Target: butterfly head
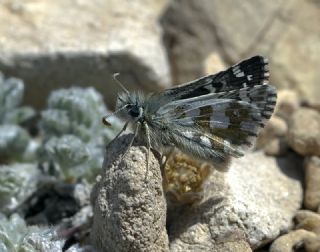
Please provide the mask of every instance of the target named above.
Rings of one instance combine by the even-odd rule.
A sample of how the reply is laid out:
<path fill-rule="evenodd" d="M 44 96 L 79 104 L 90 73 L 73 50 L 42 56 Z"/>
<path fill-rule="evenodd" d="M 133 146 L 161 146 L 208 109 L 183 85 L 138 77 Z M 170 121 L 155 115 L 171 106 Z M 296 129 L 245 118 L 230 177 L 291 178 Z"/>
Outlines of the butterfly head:
<path fill-rule="evenodd" d="M 132 118 L 133 119 L 139 119 L 143 117 L 144 109 L 144 104 L 143 99 L 144 101 L 142 94 L 138 93 L 123 93 L 118 96 L 117 107 L 119 109 L 123 108 L 124 111 L 126 111 L 126 115 Z"/>

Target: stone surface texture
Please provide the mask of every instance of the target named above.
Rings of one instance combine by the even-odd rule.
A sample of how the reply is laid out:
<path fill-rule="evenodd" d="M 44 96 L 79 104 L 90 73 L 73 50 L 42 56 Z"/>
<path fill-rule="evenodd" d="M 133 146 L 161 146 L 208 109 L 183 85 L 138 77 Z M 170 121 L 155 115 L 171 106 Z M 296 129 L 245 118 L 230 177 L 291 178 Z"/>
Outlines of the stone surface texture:
<path fill-rule="evenodd" d="M 261 54 L 270 58 L 271 83 L 282 88 L 295 88 L 300 94 L 314 100 L 318 99 L 320 94 L 319 77 L 319 72 L 316 66 L 320 64 L 320 60 L 318 56 L 320 52 L 320 27 L 316 25 L 320 12 L 320 6 L 317 1 L 284 0 L 268 1 L 261 0 L 255 1 L 237 1 L 229 0 L 223 1 L 215 0 L 191 1 L 173 0 L 162 19 L 165 35 L 165 40 L 169 53 L 169 57 L 172 67 L 174 82 L 179 83 L 191 80 L 203 74 L 203 66 L 198 62 L 204 62 L 208 54 L 216 51 L 228 65 L 255 54 Z"/>
<path fill-rule="evenodd" d="M 19 77 L 26 82 L 26 103 L 39 107 L 43 107 L 49 91 L 58 87 L 74 85 L 85 86 L 92 85 L 104 94 L 109 105 L 114 103 L 116 94 L 119 90 L 112 78 L 113 73 L 121 72 L 120 80 L 130 89 L 143 89 L 148 91 L 157 90 L 168 86 L 170 82 L 169 71 L 165 50 L 161 42 L 162 34 L 158 21 L 167 0 L 153 1 L 141 1 L 95 0 L 91 1 L 75 0 L 40 1 L 6 0 L 0 2 L 0 70 L 6 74 Z"/>
<path fill-rule="evenodd" d="M 289 124 L 288 137 L 288 142 L 291 147 L 298 153 L 302 155 L 315 155 L 320 156 L 320 114 L 315 110 L 307 108 L 300 108 L 293 114 L 291 120 Z"/>
<path fill-rule="evenodd" d="M 281 118 L 277 116 L 272 116 L 265 126 L 260 132 L 258 136 L 256 144 L 256 148 L 260 149 L 271 143 L 273 140 L 286 137 L 288 129 L 288 127 L 286 121 Z"/>
<path fill-rule="evenodd" d="M 274 139 L 267 144 L 264 150 L 267 155 L 275 156 L 279 156 L 284 155 L 287 153 L 289 147 L 286 141 L 283 139 L 275 138 L 277 139 Z"/>
<path fill-rule="evenodd" d="M 166 201 L 163 192 L 161 174 L 158 161 L 151 152 L 149 170 L 146 174 L 146 148 L 140 145 L 131 147 L 126 154 L 122 161 L 120 161 L 133 135 L 125 135 L 113 142 L 106 151 L 102 177 L 93 191 L 92 199 L 94 203 L 94 219 L 91 234 L 91 239 L 95 247 L 100 251 L 168 251 L 168 238 L 165 227 L 166 223 Z"/>
<path fill-rule="evenodd" d="M 316 234 L 312 232 L 301 229 L 290 232 L 291 233 L 287 234 L 282 236 L 275 240 L 272 244 L 269 251 L 272 252 L 290 252 L 294 251 L 294 248 L 301 245 L 302 244 L 306 245 L 307 244 L 312 240 L 316 239 Z M 311 252 L 311 251 L 310 250 L 306 250 L 307 252 Z M 316 252 L 316 251 L 317 250 L 313 251 L 312 252 Z"/>
<path fill-rule="evenodd" d="M 183 206 L 168 213 L 170 247 L 172 251 L 213 251 L 217 244 L 235 241 L 247 240 L 252 248 L 257 248 L 271 241 L 281 233 L 289 230 L 292 225 L 291 221 L 296 211 L 300 208 L 302 201 L 302 161 L 293 155 L 283 158 L 274 159 L 266 156 L 261 152 L 247 154 L 245 157 L 233 161 L 228 172 L 224 173 L 214 171 L 208 181 L 204 199 L 200 204 L 187 207 Z"/>
<path fill-rule="evenodd" d="M 305 162 L 305 191 L 304 204 L 306 208 L 312 210 L 317 211 L 317 209 L 320 209 L 320 157 L 312 156 L 314 157 L 307 158 Z"/>
<path fill-rule="evenodd" d="M 274 114 L 281 118 L 282 118 L 288 122 L 293 113 L 300 107 L 301 99 L 301 98 L 297 92 L 291 89 L 282 89 L 277 91 L 277 101 L 275 109 Z"/>

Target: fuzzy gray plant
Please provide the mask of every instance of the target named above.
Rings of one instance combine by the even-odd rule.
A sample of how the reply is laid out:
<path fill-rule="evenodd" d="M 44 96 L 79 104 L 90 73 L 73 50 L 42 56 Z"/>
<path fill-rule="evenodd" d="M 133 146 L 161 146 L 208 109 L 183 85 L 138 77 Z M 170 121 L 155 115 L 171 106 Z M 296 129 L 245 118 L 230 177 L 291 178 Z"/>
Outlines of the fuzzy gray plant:
<path fill-rule="evenodd" d="M 24 220 L 17 214 L 12 215 L 8 218 L 0 213 L 0 251 L 13 252 L 44 252 L 51 251 L 55 252 L 62 251 L 65 241 L 64 239 L 60 238 L 56 229 L 54 228 L 31 226 L 27 226 Z M 90 248 L 90 251 L 94 251 L 89 246 L 86 248 L 82 248 L 78 245 L 69 248 L 66 252 L 78 252 L 89 251 L 87 248 Z"/>
<path fill-rule="evenodd" d="M 35 113 L 33 109 L 29 107 L 24 106 L 20 106 L 22 102 L 24 91 L 24 84 L 22 80 L 15 78 L 11 78 L 5 79 L 2 73 L 0 71 L 0 124 L 20 124 L 33 117 Z"/>
<path fill-rule="evenodd" d="M 33 158 L 35 156 L 30 153 L 26 155 L 25 151 L 34 150 L 29 148 L 29 144 L 32 144 L 31 139 L 27 131 L 18 125 L 34 116 L 35 113 L 34 110 L 29 107 L 19 107 L 22 101 L 24 90 L 24 84 L 21 80 L 14 78 L 4 79 L 3 75 L 0 72 L 0 162 L 7 162 L 13 160 L 23 160 L 26 156 L 30 157 L 30 154 Z"/>
<path fill-rule="evenodd" d="M 91 172 L 91 169 L 88 169 L 89 163 L 88 163 L 91 157 L 90 155 L 90 151 L 84 142 L 79 138 L 73 135 L 64 135 L 60 137 L 52 137 L 45 143 L 44 148 L 45 152 L 50 160 L 53 160 L 58 169 L 62 172 L 63 178 L 67 179 L 86 177 L 86 173 Z"/>
<path fill-rule="evenodd" d="M 4 213 L 10 213 L 21 204 L 33 193 L 37 190 L 38 181 L 40 173 L 35 164 L 16 164 L 12 165 L 6 165 L 0 166 L 0 211 Z"/>
<path fill-rule="evenodd" d="M 90 180 L 94 178 L 101 168 L 103 155 L 103 151 L 105 144 L 113 138 L 122 125 L 120 121 L 114 117 L 109 119 L 113 126 L 112 128 L 106 128 L 101 121 L 102 116 L 108 113 L 102 97 L 94 88 L 84 88 L 75 87 L 68 89 L 63 89 L 52 92 L 48 100 L 48 108 L 41 113 L 41 127 L 44 133 L 45 141 L 42 150 L 42 160 L 51 160 L 60 170 L 65 178 L 70 179 L 84 177 Z"/>

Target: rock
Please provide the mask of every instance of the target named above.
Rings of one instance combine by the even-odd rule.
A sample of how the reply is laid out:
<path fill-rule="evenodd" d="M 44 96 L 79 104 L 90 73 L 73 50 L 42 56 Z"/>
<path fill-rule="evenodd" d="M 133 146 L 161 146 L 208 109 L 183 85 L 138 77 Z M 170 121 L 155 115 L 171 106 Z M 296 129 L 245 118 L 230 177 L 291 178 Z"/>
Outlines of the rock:
<path fill-rule="evenodd" d="M 179 83 L 189 81 L 200 76 L 204 73 L 203 65 L 198 62 L 204 62 L 208 55 L 213 51 L 217 52 L 222 58 L 224 62 L 231 64 L 236 62 L 245 55 L 248 48 L 253 46 L 257 41 L 260 33 L 279 10 L 279 4 L 269 4 L 264 1 L 253 2 L 241 1 L 236 3 L 232 0 L 224 1 L 212 1 L 208 0 L 200 1 L 171 1 L 171 2 L 162 18 L 162 25 L 164 29 L 164 37 L 171 62 L 174 81 Z M 249 54 L 253 53 L 253 49 L 251 49 Z M 247 17 L 250 16 L 250 21 Z"/>
<path fill-rule="evenodd" d="M 298 246 L 301 246 L 301 242 L 305 245 L 311 241 L 317 238 L 315 233 L 308 231 L 300 229 L 301 230 L 296 230 L 291 232 L 288 234 L 282 236 L 275 240 L 272 244 L 269 251 L 272 252 L 290 252 L 294 251 L 293 249 Z M 305 251 L 309 252 L 309 249 Z"/>
<path fill-rule="evenodd" d="M 222 71 L 227 67 L 218 53 L 212 53 L 205 59 L 204 64 L 204 68 L 205 74 L 211 74 L 216 73 L 220 71 Z"/>
<path fill-rule="evenodd" d="M 288 138 L 288 142 L 291 147 L 298 153 L 302 155 L 316 155 L 320 156 L 320 114 L 314 110 L 306 108 L 301 108 L 295 112 L 292 116 L 291 122 L 289 125 Z"/>
<path fill-rule="evenodd" d="M 299 210 L 295 216 L 295 219 L 297 223 L 296 228 L 298 229 L 302 229 L 310 231 L 320 235 L 320 215 L 311 211 L 305 210 Z"/>
<path fill-rule="evenodd" d="M 313 101 L 305 100 L 302 102 L 302 106 L 310 108 L 316 110 L 320 113 L 320 101 Z"/>
<path fill-rule="evenodd" d="M 280 138 L 286 136 L 287 134 L 288 127 L 286 122 L 281 118 L 277 116 L 272 116 L 266 125 L 261 131 L 258 136 L 256 143 L 256 148 L 260 149 L 263 148 L 274 139 L 276 138 Z"/>
<path fill-rule="evenodd" d="M 317 211 L 315 210 L 320 209 L 320 158 L 315 156 L 309 158 L 307 158 L 305 162 L 305 193 L 304 204 L 306 208 L 312 210 Z"/>
<path fill-rule="evenodd" d="M 283 158 L 277 158 L 267 157 L 260 152 L 249 153 L 244 157 L 233 161 L 228 172 L 224 173 L 213 171 L 205 187 L 203 201 L 197 205 L 189 206 L 182 206 L 168 213 L 168 223 L 170 238 L 170 247 L 172 251 L 204 251 L 214 250 L 216 244 L 223 243 L 229 240 L 233 240 L 237 233 L 242 232 L 252 248 L 257 248 L 271 241 L 281 233 L 288 231 L 292 225 L 291 221 L 296 211 L 300 208 L 302 201 L 302 160 L 294 155 L 289 155 Z"/>
<path fill-rule="evenodd" d="M 316 56 L 320 54 L 320 36 L 319 38 L 320 28 L 316 23 L 320 14 L 320 5 L 315 1 L 306 1 L 302 3 L 298 1 L 286 1 L 280 0 L 273 2 L 260 0 L 256 1 L 212 1 L 208 0 L 198 1 L 176 1 L 171 2 L 162 19 L 165 34 L 164 35 L 170 57 L 175 82 L 179 83 L 191 80 L 203 74 L 203 70 L 201 64 L 210 52 L 216 51 L 228 65 L 232 64 L 244 58 L 257 54 L 267 55 L 270 60 L 271 83 L 280 88 L 287 88 L 296 90 L 301 94 L 313 100 L 318 100 L 320 92 L 318 82 L 320 73 L 315 66 L 320 65 L 320 58 Z M 304 43 L 300 43 L 303 39 Z"/>
<path fill-rule="evenodd" d="M 94 190 L 95 195 L 91 195 L 94 202 L 94 219 L 91 234 L 91 239 L 94 246 L 100 251 L 168 251 L 168 239 L 165 226 L 166 224 L 166 202 L 162 187 L 162 180 L 159 162 L 151 152 L 149 170 L 146 174 L 146 148 L 139 143 L 135 143 L 128 151 L 122 160 L 122 156 L 126 151 L 133 135 L 125 135 L 112 142 L 106 151 L 102 177 L 100 181 Z"/>
<path fill-rule="evenodd" d="M 218 243 L 214 249 L 215 250 L 208 250 L 211 252 L 236 252 L 234 251 L 241 252 L 252 252 L 252 250 L 249 244 L 244 240 L 237 240 L 239 241 L 226 242 L 219 244 Z M 205 250 L 200 250 L 203 251 Z"/>
<path fill-rule="evenodd" d="M 305 248 L 307 252 L 319 252 L 320 250 L 320 236 L 317 236 L 319 237 L 309 239 L 305 241 Z"/>
<path fill-rule="evenodd" d="M 292 115 L 300 106 L 300 100 L 299 95 L 296 91 L 287 89 L 283 89 L 278 91 L 277 96 L 277 101 L 274 114 L 288 121 Z"/>
<path fill-rule="evenodd" d="M 108 104 L 114 105 L 115 96 L 119 89 L 112 77 L 113 73 L 121 72 L 120 80 L 130 89 L 139 89 L 151 91 L 170 86 L 169 68 L 167 62 L 166 53 L 162 44 L 162 33 L 158 22 L 159 16 L 168 0 L 152 1 L 120 1 L 115 0 L 103 1 L 98 0 L 88 1 L 71 0 L 43 1 L 24 1 L 18 0 L 13 2 L 7 1 L 0 3 L 0 70 L 6 74 L 19 77 L 26 82 L 26 103 L 38 107 L 43 107 L 50 91 L 57 88 L 76 85 L 83 86 L 93 85 L 104 94 Z"/>
<path fill-rule="evenodd" d="M 274 138 L 276 139 L 272 139 L 265 147 L 264 150 L 267 155 L 275 156 L 279 156 L 284 155 L 287 153 L 289 147 L 287 143 L 284 139 Z"/>

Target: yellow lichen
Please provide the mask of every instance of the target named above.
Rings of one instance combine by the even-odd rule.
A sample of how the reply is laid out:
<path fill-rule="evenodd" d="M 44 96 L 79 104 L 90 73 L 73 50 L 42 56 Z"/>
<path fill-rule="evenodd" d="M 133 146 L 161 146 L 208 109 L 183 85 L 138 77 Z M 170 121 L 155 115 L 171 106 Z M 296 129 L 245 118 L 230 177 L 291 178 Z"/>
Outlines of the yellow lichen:
<path fill-rule="evenodd" d="M 196 160 L 180 152 L 175 151 L 171 155 L 167 157 L 168 159 L 164 168 L 164 186 L 165 190 L 169 196 L 173 196 L 174 200 L 181 203 L 192 203 L 201 200 L 203 196 L 203 187 L 204 183 L 209 176 L 212 169 L 212 165 L 202 161 Z"/>

